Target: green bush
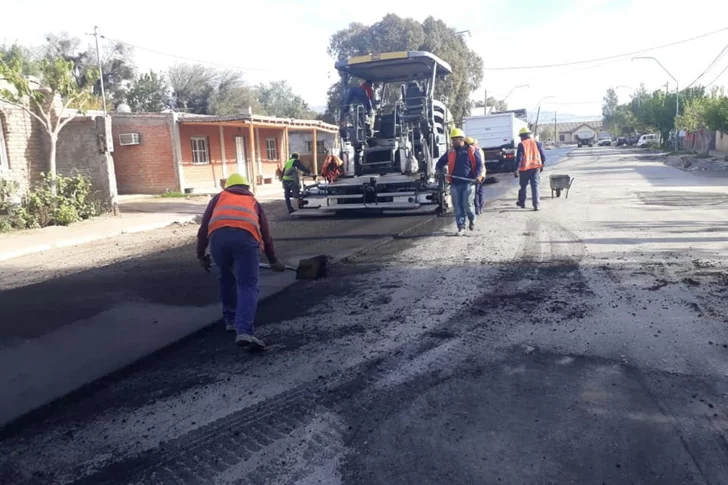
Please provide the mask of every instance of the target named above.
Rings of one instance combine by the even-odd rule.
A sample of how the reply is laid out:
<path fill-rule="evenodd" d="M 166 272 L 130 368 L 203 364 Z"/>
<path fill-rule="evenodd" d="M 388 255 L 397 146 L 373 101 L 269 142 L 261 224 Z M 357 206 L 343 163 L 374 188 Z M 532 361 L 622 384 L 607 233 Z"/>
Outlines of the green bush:
<path fill-rule="evenodd" d="M 20 206 L 12 205 L 6 200 L 18 190 L 18 184 L 11 185 L 2 180 L 0 186 L 0 232 L 11 229 L 29 229 L 38 228 L 54 225 L 68 225 L 100 214 L 106 211 L 107 205 L 95 198 L 89 179 L 83 175 L 65 176 L 57 175 L 56 180 L 56 194 L 52 189 L 52 178 L 41 173 L 42 178 L 41 182 L 35 185 L 22 200 Z"/>

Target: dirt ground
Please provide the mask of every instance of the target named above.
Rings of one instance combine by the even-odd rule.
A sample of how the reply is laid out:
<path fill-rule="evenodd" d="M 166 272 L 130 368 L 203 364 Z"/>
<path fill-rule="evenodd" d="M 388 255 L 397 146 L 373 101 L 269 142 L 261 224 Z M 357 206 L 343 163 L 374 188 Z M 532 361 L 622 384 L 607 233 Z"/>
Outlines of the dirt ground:
<path fill-rule="evenodd" d="M 260 334 L 274 344 L 264 355 L 242 354 L 219 328 L 209 328 L 2 431 L 0 473 L 9 483 L 138 484 L 208 483 L 225 484 L 439 484 L 443 483 L 582 484 L 722 484 L 728 475 L 728 313 L 724 304 L 728 285 L 725 265 L 728 237 L 727 197 L 721 181 L 695 178 L 635 152 L 611 149 L 581 150 L 554 170 L 577 177 L 569 200 L 544 198 L 541 213 L 516 208 L 512 193 L 490 204 L 476 231 L 465 237 L 454 237 L 452 219 L 433 219 L 338 265 L 329 280 L 298 283 L 261 306 Z M 548 192 L 547 170 L 542 181 Z"/>

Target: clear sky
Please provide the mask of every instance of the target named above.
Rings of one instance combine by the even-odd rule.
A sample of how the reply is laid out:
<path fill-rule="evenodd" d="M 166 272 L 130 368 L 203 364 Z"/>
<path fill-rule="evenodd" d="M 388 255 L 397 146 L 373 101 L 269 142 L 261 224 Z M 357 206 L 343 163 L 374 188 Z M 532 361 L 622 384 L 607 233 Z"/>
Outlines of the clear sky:
<path fill-rule="evenodd" d="M 472 32 L 466 43 L 483 57 L 486 68 L 549 64 L 602 57 L 660 45 L 728 27 L 728 0 L 693 0 L 687 3 L 667 0 L 509 0 L 462 0 L 451 2 L 423 0 L 373 0 L 358 2 L 216 0 L 205 2 L 134 0 L 113 3 L 87 0 L 4 0 L 0 16 L 0 42 L 41 45 L 44 33 L 64 31 L 83 38 L 96 24 L 107 37 L 136 45 L 135 60 L 139 69 L 164 69 L 180 59 L 151 51 L 243 69 L 249 83 L 286 78 L 311 106 L 325 105 L 325 90 L 336 77 L 332 60 L 326 53 L 329 35 L 353 22 L 373 23 L 389 12 L 422 20 L 430 14 L 458 29 Z M 483 85 L 476 99 L 482 99 L 483 90 L 502 98 L 517 84 L 530 84 L 530 88 L 516 90 L 508 100 L 510 107 L 532 110 L 542 97 L 555 96 L 542 103 L 543 110 L 580 115 L 600 114 L 601 98 L 608 87 L 645 85 L 652 90 L 674 81 L 653 61 L 632 61 L 628 58 L 552 69 L 524 70 L 486 70 Z M 684 87 L 696 78 L 728 42 L 728 30 L 705 38 L 643 55 L 656 56 Z M 710 83 L 728 64 L 728 54 L 704 78 Z M 629 87 L 617 91 L 623 100 L 630 96 Z M 715 84 L 728 85 L 728 70 Z"/>

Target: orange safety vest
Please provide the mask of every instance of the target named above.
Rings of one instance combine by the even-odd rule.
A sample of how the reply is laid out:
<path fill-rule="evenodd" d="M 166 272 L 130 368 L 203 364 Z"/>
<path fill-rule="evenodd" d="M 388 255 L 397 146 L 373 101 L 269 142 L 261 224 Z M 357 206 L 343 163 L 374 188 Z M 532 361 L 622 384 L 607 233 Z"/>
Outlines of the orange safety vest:
<path fill-rule="evenodd" d="M 256 207 L 256 201 L 254 197 L 246 195 L 236 194 L 232 192 L 224 190 L 220 194 L 211 216 L 208 227 L 208 236 L 211 235 L 214 231 L 223 227 L 232 227 L 246 230 L 254 236 L 262 248 L 264 245 L 260 229 L 260 225 Z"/>
<path fill-rule="evenodd" d="M 543 165 L 536 141 L 530 137 L 521 142 L 523 146 L 524 150 L 523 158 L 519 167 L 520 172 L 543 167 Z"/>
<path fill-rule="evenodd" d="M 449 183 L 452 183 L 451 175 L 453 174 L 455 166 L 456 160 L 456 151 L 452 148 L 448 153 L 448 174 L 447 179 Z M 468 154 L 471 164 L 471 169 L 473 173 L 476 173 L 477 165 L 475 154 L 475 148 L 469 144 L 468 149 Z"/>

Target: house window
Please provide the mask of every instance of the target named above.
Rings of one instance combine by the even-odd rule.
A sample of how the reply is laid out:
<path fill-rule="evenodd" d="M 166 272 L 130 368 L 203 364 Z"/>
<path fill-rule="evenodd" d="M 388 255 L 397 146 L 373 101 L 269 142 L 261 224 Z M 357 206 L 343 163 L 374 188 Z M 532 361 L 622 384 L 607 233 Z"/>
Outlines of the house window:
<path fill-rule="evenodd" d="M 325 142 L 323 141 L 317 141 L 316 145 L 317 153 L 318 154 L 322 154 L 325 150 Z M 306 153 L 312 153 L 313 151 L 313 142 L 311 141 L 306 141 Z"/>
<path fill-rule="evenodd" d="M 9 168 L 9 164 L 5 139 L 3 121 L 0 117 L 0 170 Z"/>
<path fill-rule="evenodd" d="M 277 138 L 266 138 L 266 144 L 267 160 L 278 160 L 277 147 Z"/>
<path fill-rule="evenodd" d="M 560 134 L 559 137 L 560 141 L 563 142 L 565 141 L 565 136 L 564 134 Z"/>
<path fill-rule="evenodd" d="M 192 164 L 210 164 L 209 151 L 209 146 L 207 137 L 191 137 L 192 151 Z"/>

